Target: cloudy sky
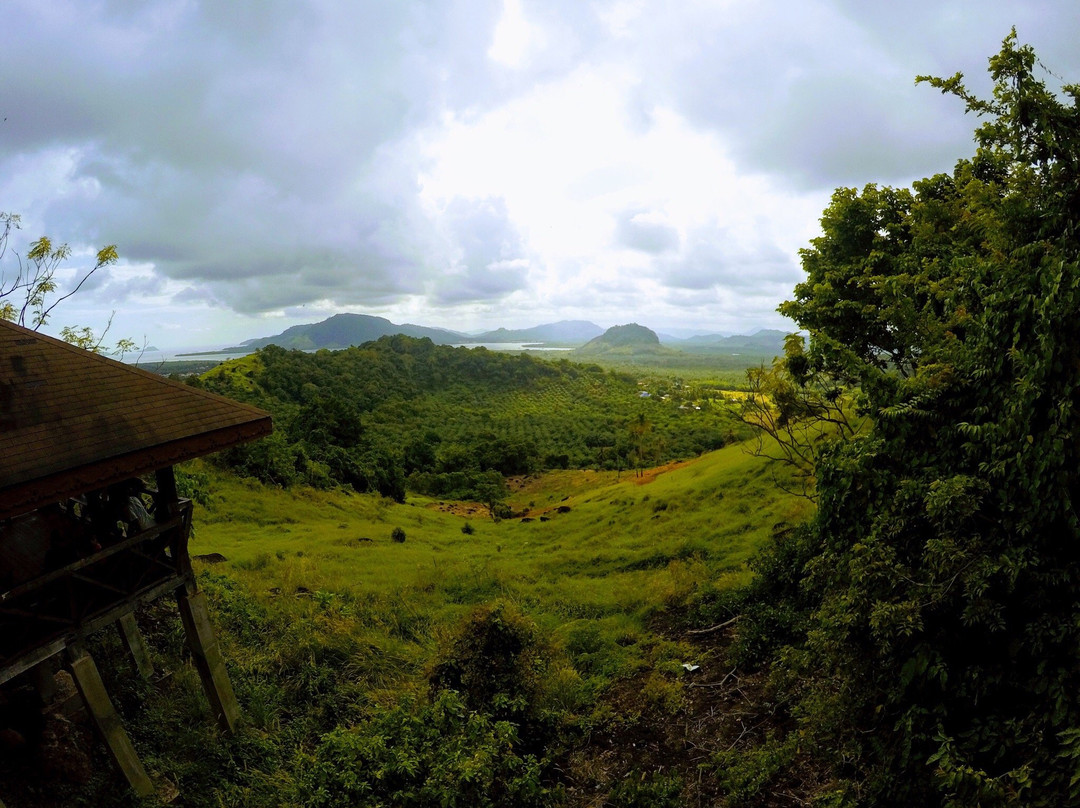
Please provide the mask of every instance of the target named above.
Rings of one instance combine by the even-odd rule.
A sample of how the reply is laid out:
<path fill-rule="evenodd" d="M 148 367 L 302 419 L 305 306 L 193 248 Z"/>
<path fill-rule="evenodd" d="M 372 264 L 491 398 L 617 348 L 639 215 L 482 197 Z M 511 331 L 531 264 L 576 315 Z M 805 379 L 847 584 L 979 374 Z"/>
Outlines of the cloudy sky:
<path fill-rule="evenodd" d="M 116 243 L 122 260 L 57 310 L 53 326 L 76 323 L 100 328 L 115 310 L 113 333 L 167 347 L 231 343 L 346 310 L 462 330 L 587 318 L 605 327 L 634 320 L 659 330 L 744 331 L 786 325 L 773 310 L 800 277 L 797 250 L 817 233 L 819 216 L 836 186 L 899 185 L 945 169 L 972 152 L 972 127 L 959 102 L 914 81 L 915 75 L 965 73 L 972 88 L 986 89 L 986 63 L 1013 25 L 1056 76 L 1080 81 L 1080 5 L 1072 0 L 908 0 L 297 0 L 5 0 L 0 27 L 0 211 L 21 213 L 23 226 L 12 247 L 45 233 L 73 247 L 66 283 L 102 244 Z"/>

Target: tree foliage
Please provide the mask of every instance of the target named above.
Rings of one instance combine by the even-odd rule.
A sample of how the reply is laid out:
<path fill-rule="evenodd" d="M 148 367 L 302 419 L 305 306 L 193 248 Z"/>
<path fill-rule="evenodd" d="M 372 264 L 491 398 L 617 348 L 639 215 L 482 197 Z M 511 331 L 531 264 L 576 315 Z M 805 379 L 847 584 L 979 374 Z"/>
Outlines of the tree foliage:
<path fill-rule="evenodd" d="M 1032 49 L 1019 45 L 1013 32 L 990 63 L 994 97 L 983 101 L 967 91 L 960 77 L 919 79 L 958 97 L 980 118 L 975 156 L 908 188 L 838 189 L 822 218 L 823 233 L 801 254 L 807 277 L 781 309 L 810 334 L 806 353 L 789 353 L 783 368 L 792 387 L 843 384 L 872 427 L 867 434 L 826 442 L 814 459 L 819 506 L 814 521 L 781 551 L 799 574 L 779 564 L 759 561 L 774 610 L 779 596 L 803 616 L 788 619 L 772 670 L 804 735 L 831 763 L 851 800 L 865 804 L 1053 805 L 1080 804 L 1080 427 L 1076 414 L 1080 391 L 1080 86 L 1046 87 Z M 750 605 L 743 630 L 759 636 L 754 620 L 766 610 Z"/>
<path fill-rule="evenodd" d="M 0 318 L 36 330 L 45 325 L 57 306 L 80 291 L 90 277 L 100 270 L 117 262 L 118 254 L 115 244 L 103 247 L 96 254 L 94 266 L 80 274 L 72 287 L 66 292 L 58 294 L 57 272 L 72 254 L 68 244 L 55 245 L 49 237 L 42 236 L 30 244 L 25 256 L 12 252 L 14 260 L 14 272 L 0 270 Z M 109 322 L 99 335 L 89 327 L 64 326 L 61 330 L 61 338 L 66 342 L 96 353 L 104 350 L 104 342 L 111 324 L 111 316 Z M 0 262 L 3 262 L 9 251 L 9 241 L 13 231 L 21 229 L 21 217 L 16 214 L 0 212 Z M 125 338 L 118 341 L 112 352 L 122 354 L 134 350 L 137 346 L 132 340 Z"/>
<path fill-rule="evenodd" d="M 340 351 L 287 351 L 271 344 L 253 356 L 223 364 L 197 381 L 208 389 L 254 403 L 273 412 L 277 431 L 267 441 L 230 450 L 223 458 L 228 465 L 272 483 L 347 484 L 361 491 L 374 490 L 401 499 L 406 487 L 432 497 L 477 500 L 489 505 L 494 516 L 507 493 L 504 477 L 557 467 L 621 469 L 693 456 L 720 447 L 745 431 L 715 389 L 702 394 L 715 396 L 715 406 L 702 397 L 703 406 L 660 396 L 642 400 L 637 378 L 604 371 L 599 367 L 478 349 L 456 348 L 398 335 Z"/>

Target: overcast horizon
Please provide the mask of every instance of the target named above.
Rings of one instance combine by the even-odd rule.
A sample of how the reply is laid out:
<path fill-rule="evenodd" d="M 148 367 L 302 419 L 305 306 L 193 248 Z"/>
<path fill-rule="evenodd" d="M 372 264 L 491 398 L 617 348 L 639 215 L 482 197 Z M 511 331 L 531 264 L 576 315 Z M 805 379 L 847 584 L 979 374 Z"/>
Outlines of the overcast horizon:
<path fill-rule="evenodd" d="M 201 4 L 192 0 L 69 2 L 18 0 L 6 5 L 0 55 L 0 209 L 23 217 L 16 250 L 43 233 L 74 248 L 65 283 L 105 244 L 116 243 L 121 260 L 58 309 L 47 332 L 72 323 L 101 329 L 115 310 L 112 332 L 164 348 L 237 343 L 346 311 L 462 331 L 525 327 L 567 319 L 590 320 L 603 327 L 635 320 L 655 330 L 748 333 L 758 328 L 792 328 L 774 310 L 801 278 L 797 251 L 819 232 L 818 220 L 834 189 L 873 183 L 904 186 L 973 154 L 974 120 L 960 101 L 914 81 L 917 74 L 948 76 L 962 70 L 971 89 L 987 94 L 987 63 L 1011 28 L 1037 52 L 1049 83 L 1080 80 L 1080 7 L 1062 2 L 917 2 L 885 5 L 843 0 L 787 2 L 442 0 L 420 3 L 282 2 Z"/>

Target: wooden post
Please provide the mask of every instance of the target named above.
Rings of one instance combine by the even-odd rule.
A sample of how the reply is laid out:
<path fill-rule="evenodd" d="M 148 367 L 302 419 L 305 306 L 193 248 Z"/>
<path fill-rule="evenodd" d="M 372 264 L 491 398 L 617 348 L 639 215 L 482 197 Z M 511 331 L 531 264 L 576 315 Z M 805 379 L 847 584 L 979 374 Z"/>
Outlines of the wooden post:
<path fill-rule="evenodd" d="M 182 621 L 189 646 L 211 708 L 221 729 L 226 732 L 233 732 L 239 717 L 239 708 L 209 618 L 205 595 L 198 590 L 187 553 L 186 536 L 181 536 L 183 540 L 177 546 L 180 555 L 176 560 L 180 572 L 185 575 L 186 581 L 175 592 Z M 169 518 L 180 511 L 174 472 L 171 466 L 157 470 L 156 477 L 159 494 L 158 508 L 164 510 L 159 518 Z"/>
<path fill-rule="evenodd" d="M 210 622 L 205 593 L 197 590 L 192 579 L 189 585 L 176 590 L 177 602 L 188 643 L 212 710 L 222 731 L 233 732 L 239 717 L 239 707 L 221 655 L 219 646 Z"/>
<path fill-rule="evenodd" d="M 69 664 L 74 681 L 113 759 L 124 775 L 135 793 L 142 798 L 154 794 L 154 788 L 137 755 L 108 695 L 95 663 L 87 651 L 80 645 L 73 645 L 68 648 Z"/>
<path fill-rule="evenodd" d="M 148 680 L 153 678 L 154 671 L 144 639 L 138 627 L 133 613 L 129 612 L 120 617 L 116 625 L 123 644 L 132 658 L 140 676 Z"/>
<path fill-rule="evenodd" d="M 178 511 L 178 500 L 179 500 L 173 467 L 168 466 L 156 471 L 155 476 L 158 487 L 159 496 L 157 507 L 164 510 L 158 516 L 159 522 L 176 515 Z"/>
<path fill-rule="evenodd" d="M 51 704 L 56 694 L 56 687 L 54 675 L 56 670 L 54 657 L 42 661 L 32 668 L 29 675 L 42 705 L 46 706 Z"/>

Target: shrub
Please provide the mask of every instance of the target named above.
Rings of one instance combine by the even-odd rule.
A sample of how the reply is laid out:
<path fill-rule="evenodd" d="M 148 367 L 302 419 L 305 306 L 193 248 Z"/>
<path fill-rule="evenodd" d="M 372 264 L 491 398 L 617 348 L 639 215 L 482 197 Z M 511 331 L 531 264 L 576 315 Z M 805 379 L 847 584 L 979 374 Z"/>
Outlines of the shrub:
<path fill-rule="evenodd" d="M 393 529 L 391 533 L 391 538 L 394 543 L 404 543 L 406 540 L 406 532 L 399 526 Z"/>
<path fill-rule="evenodd" d="M 296 802 L 311 808 L 350 808 L 354 806 L 464 806 L 483 808 L 511 805 L 529 808 L 553 804 L 552 794 L 541 785 L 543 761 L 519 753 L 515 726 L 467 709 L 459 694 L 443 690 L 430 705 L 419 706 L 407 699 L 361 726 L 336 729 L 323 736 L 313 755 L 306 755 L 300 770 Z"/>
<path fill-rule="evenodd" d="M 475 532 L 475 528 L 469 522 L 465 522 L 465 523 L 461 528 L 461 532 L 466 535 L 473 535 Z"/>
<path fill-rule="evenodd" d="M 432 670 L 429 680 L 434 691 L 452 689 L 459 692 L 469 708 L 475 710 L 487 710 L 499 718 L 519 717 L 529 712 L 538 690 L 541 647 L 536 626 L 511 605 L 501 600 L 492 604 L 477 608 L 467 619 Z"/>
<path fill-rule="evenodd" d="M 681 794 L 683 784 L 681 778 L 676 775 L 667 776 L 661 775 L 647 775 L 643 773 L 629 775 L 626 780 L 615 785 L 604 804 L 616 808 L 679 808 L 684 805 Z"/>

